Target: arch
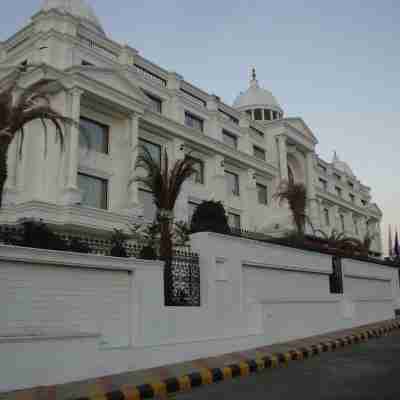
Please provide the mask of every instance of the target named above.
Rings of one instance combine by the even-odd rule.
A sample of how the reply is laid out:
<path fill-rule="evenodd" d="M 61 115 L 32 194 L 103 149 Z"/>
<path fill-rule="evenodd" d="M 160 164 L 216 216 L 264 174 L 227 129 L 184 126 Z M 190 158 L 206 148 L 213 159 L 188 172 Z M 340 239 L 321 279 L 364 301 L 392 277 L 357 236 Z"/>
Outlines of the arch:
<path fill-rule="evenodd" d="M 288 154 L 287 160 L 288 162 L 288 174 L 289 182 L 292 178 L 294 183 L 306 183 L 305 174 L 305 167 L 304 169 L 305 162 L 304 157 L 301 157 L 301 155 L 297 153 Z"/>

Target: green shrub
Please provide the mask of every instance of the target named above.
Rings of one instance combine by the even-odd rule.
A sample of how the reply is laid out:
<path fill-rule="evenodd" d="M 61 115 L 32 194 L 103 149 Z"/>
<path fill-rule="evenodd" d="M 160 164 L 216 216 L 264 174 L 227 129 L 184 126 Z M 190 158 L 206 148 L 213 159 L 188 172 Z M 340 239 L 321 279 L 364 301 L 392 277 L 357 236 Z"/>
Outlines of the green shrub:
<path fill-rule="evenodd" d="M 191 224 L 191 233 L 202 232 L 206 232 L 206 231 L 219 233 L 224 234 L 230 233 L 230 229 L 228 224 L 228 220 L 226 215 L 225 210 L 221 202 L 211 201 L 204 201 L 197 207 L 192 217 Z"/>

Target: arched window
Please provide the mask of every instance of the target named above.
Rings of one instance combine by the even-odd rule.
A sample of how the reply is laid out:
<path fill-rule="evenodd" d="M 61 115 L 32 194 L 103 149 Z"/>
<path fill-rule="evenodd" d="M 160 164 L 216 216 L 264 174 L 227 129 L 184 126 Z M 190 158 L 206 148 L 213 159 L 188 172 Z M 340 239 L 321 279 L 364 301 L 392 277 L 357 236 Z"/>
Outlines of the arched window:
<path fill-rule="evenodd" d="M 294 184 L 295 182 L 294 175 L 292 170 L 288 165 L 288 179 L 290 184 Z"/>

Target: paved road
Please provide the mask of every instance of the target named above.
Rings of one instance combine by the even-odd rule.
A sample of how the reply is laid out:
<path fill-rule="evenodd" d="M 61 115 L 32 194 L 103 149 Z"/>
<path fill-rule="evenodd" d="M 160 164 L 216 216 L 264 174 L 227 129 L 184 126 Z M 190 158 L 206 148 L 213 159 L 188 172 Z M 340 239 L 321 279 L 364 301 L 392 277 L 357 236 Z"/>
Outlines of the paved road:
<path fill-rule="evenodd" d="M 397 332 L 389 336 L 350 346 L 344 349 L 329 353 L 324 353 L 314 358 L 304 361 L 292 361 L 287 368 L 269 370 L 244 378 L 239 378 L 221 383 L 203 387 L 188 393 L 175 396 L 175 400 L 197 400 L 201 399 L 214 400 L 226 399 L 233 400 L 266 400 L 306 399 L 311 400 L 317 399 L 360 400 L 373 399 L 385 400 L 400 399 L 400 333 Z"/>

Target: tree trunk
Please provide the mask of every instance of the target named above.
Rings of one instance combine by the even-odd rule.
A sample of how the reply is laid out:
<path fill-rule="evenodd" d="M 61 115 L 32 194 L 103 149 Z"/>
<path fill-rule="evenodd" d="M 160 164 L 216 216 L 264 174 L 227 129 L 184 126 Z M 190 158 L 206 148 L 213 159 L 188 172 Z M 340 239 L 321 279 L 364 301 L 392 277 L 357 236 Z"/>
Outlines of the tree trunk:
<path fill-rule="evenodd" d="M 7 157 L 10 140 L 7 138 L 1 138 L 0 141 L 0 210 L 2 206 L 3 195 L 5 183 L 7 179 L 8 174 L 7 165 Z"/>

